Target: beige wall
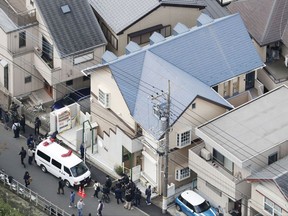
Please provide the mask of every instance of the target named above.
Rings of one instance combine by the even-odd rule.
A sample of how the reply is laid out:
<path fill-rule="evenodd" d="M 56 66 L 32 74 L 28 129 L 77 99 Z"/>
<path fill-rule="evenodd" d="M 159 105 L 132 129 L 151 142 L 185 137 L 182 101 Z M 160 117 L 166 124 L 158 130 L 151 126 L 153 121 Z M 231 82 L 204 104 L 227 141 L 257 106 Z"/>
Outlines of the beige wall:
<path fill-rule="evenodd" d="M 253 38 L 252 41 L 260 57 L 263 62 L 266 62 L 266 46 L 261 46 L 263 47 L 259 46 L 259 45 Z"/>
<path fill-rule="evenodd" d="M 196 137 L 194 129 L 198 126 L 205 122 L 210 120 L 226 112 L 226 108 L 223 107 L 214 103 L 210 102 L 200 98 L 196 98 L 194 102 L 192 102 L 196 104 L 196 108 L 192 109 L 192 108 L 191 104 L 188 108 L 172 127 L 172 129 L 169 137 L 170 139 L 170 148 L 172 148 L 176 147 L 177 135 L 177 133 L 182 133 L 188 130 L 192 130 L 192 140 L 196 139 L 198 137 Z"/>
<path fill-rule="evenodd" d="M 118 42 L 118 50 L 114 50 L 107 46 L 111 49 L 110 51 L 114 52 L 118 56 L 125 54 L 125 48 L 128 43 L 128 34 L 142 30 L 160 24 L 164 26 L 171 25 L 171 34 L 174 27 L 179 22 L 185 25 L 190 28 L 196 25 L 197 19 L 201 13 L 199 9 L 195 8 L 178 7 L 174 7 L 162 6 L 157 9 L 126 30 L 125 30 L 123 34 L 119 35 Z"/>

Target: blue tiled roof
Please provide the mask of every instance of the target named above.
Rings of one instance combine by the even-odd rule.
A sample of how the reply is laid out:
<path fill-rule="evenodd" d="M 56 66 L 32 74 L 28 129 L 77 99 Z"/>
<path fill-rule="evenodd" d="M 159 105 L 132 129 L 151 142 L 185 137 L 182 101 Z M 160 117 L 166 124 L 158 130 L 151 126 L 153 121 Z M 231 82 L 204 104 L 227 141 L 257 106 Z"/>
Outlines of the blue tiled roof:
<path fill-rule="evenodd" d="M 166 92 L 168 87 L 168 80 L 171 80 L 171 107 L 174 111 L 173 116 L 170 121 L 172 125 L 197 96 L 210 100 L 223 106 L 232 108 L 232 105 L 214 91 L 211 87 L 219 83 L 249 72 L 264 65 L 254 47 L 242 21 L 239 15 L 237 14 L 215 20 L 209 24 L 193 28 L 187 32 L 167 38 L 163 41 L 150 46 L 146 46 L 141 50 L 119 58 L 108 64 L 132 116 L 145 130 L 150 132 L 156 139 L 160 138 L 163 134 L 160 130 L 159 121 L 153 114 L 153 104 L 149 95 L 153 95 L 161 90 Z"/>

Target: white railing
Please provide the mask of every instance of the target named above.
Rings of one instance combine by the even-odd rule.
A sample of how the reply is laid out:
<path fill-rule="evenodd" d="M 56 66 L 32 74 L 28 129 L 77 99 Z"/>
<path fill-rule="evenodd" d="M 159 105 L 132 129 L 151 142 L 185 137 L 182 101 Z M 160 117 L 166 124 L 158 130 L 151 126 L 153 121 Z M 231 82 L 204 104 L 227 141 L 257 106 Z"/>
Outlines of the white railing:
<path fill-rule="evenodd" d="M 20 197 L 31 203 L 37 208 L 42 211 L 50 215 L 65 216 L 70 216 L 70 214 L 65 211 L 46 199 L 30 189 L 26 187 L 11 177 L 2 170 L 0 170 L 0 182 L 9 189 Z"/>

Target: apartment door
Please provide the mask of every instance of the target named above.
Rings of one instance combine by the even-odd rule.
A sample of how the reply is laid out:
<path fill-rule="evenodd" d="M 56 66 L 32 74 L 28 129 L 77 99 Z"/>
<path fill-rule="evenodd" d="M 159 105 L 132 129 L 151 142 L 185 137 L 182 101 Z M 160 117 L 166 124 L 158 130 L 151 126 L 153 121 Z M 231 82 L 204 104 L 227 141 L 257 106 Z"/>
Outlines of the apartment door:
<path fill-rule="evenodd" d="M 44 84 L 44 88 L 45 90 L 52 99 L 53 97 L 53 87 L 49 85 L 49 84 L 45 79 Z"/>

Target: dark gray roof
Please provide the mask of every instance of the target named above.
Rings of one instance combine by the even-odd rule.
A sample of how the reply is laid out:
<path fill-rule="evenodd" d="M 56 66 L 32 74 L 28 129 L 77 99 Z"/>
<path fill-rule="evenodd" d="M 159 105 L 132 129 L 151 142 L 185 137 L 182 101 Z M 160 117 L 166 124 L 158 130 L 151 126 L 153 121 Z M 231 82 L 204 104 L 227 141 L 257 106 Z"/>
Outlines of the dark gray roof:
<path fill-rule="evenodd" d="M 202 12 L 208 15 L 214 19 L 223 17 L 228 15 L 231 13 L 225 8 L 227 7 L 223 7 L 215 0 L 204 0 L 205 5 L 206 5 L 205 9 L 202 10 Z"/>
<path fill-rule="evenodd" d="M 261 45 L 265 45 L 274 42 L 282 40 L 288 47 L 288 40 L 286 37 L 284 40 L 283 36 L 288 34 L 287 22 L 288 22 L 288 0 L 243 0 L 239 1 L 233 2 L 226 8 L 233 13 L 239 12 L 241 16 L 245 23 L 248 30 L 254 39 Z"/>
<path fill-rule="evenodd" d="M 87 0 L 59 0 L 55 1 L 47 0 L 36 0 L 36 7 L 40 12 L 44 20 L 45 25 L 47 26 L 48 30 L 52 37 L 55 45 L 59 53 L 60 57 L 63 57 L 86 50 L 92 49 L 96 47 L 101 46 L 106 44 L 106 40 L 101 30 L 98 22 Z M 65 5 L 68 5 L 71 11 L 64 14 L 60 8 Z"/>
<path fill-rule="evenodd" d="M 288 156 L 285 157 L 273 163 L 267 167 L 256 173 L 248 177 L 247 180 L 264 180 L 262 181 L 272 180 L 276 185 L 285 198 L 288 200 Z"/>

